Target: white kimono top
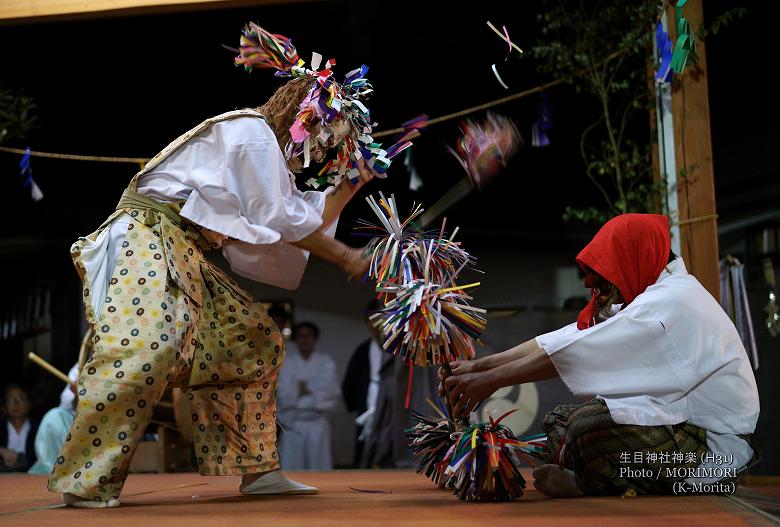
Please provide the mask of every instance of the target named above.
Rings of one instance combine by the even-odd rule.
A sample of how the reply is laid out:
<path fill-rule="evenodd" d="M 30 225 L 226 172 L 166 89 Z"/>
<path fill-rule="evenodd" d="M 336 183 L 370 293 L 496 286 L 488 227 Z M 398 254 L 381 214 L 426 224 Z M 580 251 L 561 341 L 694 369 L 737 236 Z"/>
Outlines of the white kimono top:
<path fill-rule="evenodd" d="M 280 373 L 277 398 L 277 410 L 280 420 L 284 426 L 295 428 L 297 422 L 311 420 L 317 420 L 326 416 L 328 412 L 335 408 L 341 396 L 336 364 L 334 360 L 329 354 L 317 351 L 311 354 L 308 360 L 304 360 L 296 346 L 287 344 L 284 363 Z M 302 396 L 298 395 L 299 385 L 301 381 L 305 382 L 310 393 Z"/>
<path fill-rule="evenodd" d="M 299 240 L 321 228 L 327 190 L 299 192 L 292 181 L 284 157 L 273 132 L 263 119 L 253 116 L 242 116 L 217 122 L 190 139 L 156 166 L 139 177 L 137 192 L 162 203 L 184 202 L 180 215 L 202 227 L 229 239 L 223 243 L 222 251 L 234 272 L 253 280 L 288 289 L 295 289 L 299 284 L 308 259 L 308 252 L 286 243 Z M 95 312 L 99 313 L 107 284 L 110 279 L 131 218 L 127 215 L 116 219 L 81 256 L 91 288 Z M 335 234 L 337 220 L 322 232 L 331 237 Z"/>
<path fill-rule="evenodd" d="M 279 376 L 277 400 L 277 411 L 278 419 L 284 429 L 279 439 L 279 453 L 282 467 L 286 470 L 328 470 L 333 469 L 331 428 L 328 413 L 336 407 L 341 396 L 336 364 L 333 358 L 325 353 L 316 351 L 305 361 L 295 345 L 291 345 L 286 350 L 284 363 Z M 299 384 L 302 380 L 310 393 L 302 396 L 299 393 Z"/>
<path fill-rule="evenodd" d="M 680 257 L 664 268 L 655 284 L 649 287 L 630 304 L 610 318 L 585 330 L 577 329 L 576 323 L 536 338 L 537 345 L 547 353 L 568 388 L 576 395 L 604 399 L 615 423 L 650 426 L 679 424 L 686 421 L 707 430 L 708 448 L 715 453 L 733 454 L 735 468 L 749 463 L 753 450 L 737 435 L 753 433 L 759 414 L 759 401 L 756 383 L 745 349 L 733 324 L 718 303 L 686 269 Z"/>

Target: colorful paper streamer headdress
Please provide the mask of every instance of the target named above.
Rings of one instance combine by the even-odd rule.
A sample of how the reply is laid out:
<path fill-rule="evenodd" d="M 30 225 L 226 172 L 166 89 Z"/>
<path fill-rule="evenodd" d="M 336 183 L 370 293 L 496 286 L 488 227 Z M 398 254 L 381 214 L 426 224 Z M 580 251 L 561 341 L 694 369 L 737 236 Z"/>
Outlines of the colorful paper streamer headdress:
<path fill-rule="evenodd" d="M 312 53 L 310 68 L 306 68 L 290 38 L 268 32 L 257 24 L 251 22 L 245 26 L 240 41 L 239 54 L 235 59 L 236 65 L 242 65 L 248 71 L 254 68 L 269 68 L 277 70 L 275 75 L 295 77 L 310 76 L 315 79 L 311 89 L 300 105 L 300 109 L 290 130 L 291 140 L 287 145 L 281 145 L 288 160 L 303 155 L 305 168 L 310 165 L 309 152 L 314 140 L 326 144 L 332 132 L 325 129 L 340 118 L 349 124 L 349 133 L 338 143 L 336 157 L 328 162 L 319 173 L 318 177 L 309 179 L 306 183 L 316 188 L 324 184 L 334 184 L 342 175 L 354 180 L 358 178 L 357 162 L 361 157 L 378 178 L 383 176 L 395 155 L 412 144 L 407 141 L 400 142 L 385 150 L 380 143 L 376 143 L 370 135 L 377 123 L 372 123 L 369 110 L 362 101 L 374 90 L 366 77 L 369 68 L 364 65 L 347 73 L 342 83 L 335 82 L 332 68 L 336 63 L 335 59 L 329 59 L 321 68 L 323 56 L 318 53 Z M 309 130 L 317 123 L 324 125 L 319 137 L 312 137 Z"/>

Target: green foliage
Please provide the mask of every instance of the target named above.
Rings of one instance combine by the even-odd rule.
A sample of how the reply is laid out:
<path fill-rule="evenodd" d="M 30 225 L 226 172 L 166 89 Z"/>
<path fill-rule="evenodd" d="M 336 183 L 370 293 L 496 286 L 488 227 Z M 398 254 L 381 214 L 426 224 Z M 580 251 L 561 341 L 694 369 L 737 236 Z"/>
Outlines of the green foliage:
<path fill-rule="evenodd" d="M 723 29 L 737 20 L 743 18 L 748 15 L 748 10 L 744 8 L 739 7 L 730 9 L 718 15 L 709 28 L 705 27 L 702 25 L 697 32 L 697 37 L 701 40 L 703 40 L 710 36 L 715 36 Z"/>
<path fill-rule="evenodd" d="M 15 89 L 6 87 L 0 84 L 0 144 L 5 140 L 25 139 L 28 135 L 35 127 L 37 106 L 32 98 L 24 94 L 22 90 Z"/>
<path fill-rule="evenodd" d="M 538 61 L 540 71 L 562 78 L 588 91 L 599 91 L 610 83 L 601 82 L 593 76 L 600 75 L 613 79 L 625 61 L 625 56 L 609 58 L 617 52 L 639 55 L 645 52 L 653 37 L 651 24 L 656 12 L 656 1 L 643 0 L 628 2 L 613 0 L 597 2 L 585 2 L 578 0 L 543 0 L 545 11 L 536 17 L 541 26 L 541 36 L 526 55 Z M 612 84 L 615 89 L 625 85 L 619 81 Z"/>
<path fill-rule="evenodd" d="M 654 103 L 654 96 L 648 75 L 659 12 L 658 0 L 634 0 L 630 2 L 619 0 L 543 0 L 544 11 L 537 18 L 541 28 L 537 43 L 526 51 L 525 57 L 535 60 L 539 71 L 555 78 L 562 78 L 578 92 L 589 95 L 598 118 L 581 132 L 580 151 L 586 175 L 603 197 L 599 203 L 583 209 L 567 207 L 563 217 L 567 221 L 595 222 L 602 223 L 615 215 L 631 212 L 659 212 L 665 185 L 653 177 L 649 133 L 631 137 L 633 123 L 649 122 L 648 111 Z M 716 33 L 737 18 L 744 16 L 744 9 L 734 9 L 719 16 L 709 29 L 701 29 L 699 36 Z"/>

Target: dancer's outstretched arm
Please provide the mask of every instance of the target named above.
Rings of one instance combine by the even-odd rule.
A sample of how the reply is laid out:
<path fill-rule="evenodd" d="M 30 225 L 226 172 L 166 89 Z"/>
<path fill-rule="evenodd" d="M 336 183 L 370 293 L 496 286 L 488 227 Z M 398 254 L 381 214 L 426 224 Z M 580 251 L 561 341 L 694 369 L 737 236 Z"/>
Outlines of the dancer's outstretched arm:
<path fill-rule="evenodd" d="M 291 242 L 292 245 L 308 251 L 320 258 L 330 262 L 340 267 L 348 276 L 353 277 L 361 276 L 367 271 L 369 264 L 369 260 L 362 249 L 349 247 L 343 243 L 324 234 L 318 230 L 296 242 Z"/>
<path fill-rule="evenodd" d="M 447 395 L 453 407 L 453 416 L 467 415 L 483 400 L 489 397 L 499 388 L 558 377 L 558 372 L 545 350 L 538 347 L 533 340 L 535 349 L 519 358 L 486 371 L 461 374 L 454 374 L 444 381 L 447 389 Z"/>

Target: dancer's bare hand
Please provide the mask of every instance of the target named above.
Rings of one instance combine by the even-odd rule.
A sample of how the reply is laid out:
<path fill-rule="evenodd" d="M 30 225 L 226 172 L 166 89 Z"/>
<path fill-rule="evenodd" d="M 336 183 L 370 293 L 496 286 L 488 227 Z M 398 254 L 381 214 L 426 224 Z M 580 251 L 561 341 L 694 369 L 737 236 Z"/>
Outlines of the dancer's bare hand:
<path fill-rule="evenodd" d="M 359 181 L 361 185 L 363 185 L 371 181 L 375 176 L 374 172 L 368 167 L 363 158 L 357 159 L 357 167 L 359 174 Z"/>
<path fill-rule="evenodd" d="M 477 361 L 471 360 L 456 360 L 449 363 L 450 369 L 453 376 L 482 371 L 478 367 Z M 440 367 L 438 371 L 439 380 L 440 380 L 438 391 L 439 395 L 443 397 L 446 395 L 443 382 L 447 376 L 447 374 L 444 368 Z"/>
<path fill-rule="evenodd" d="M 454 374 L 445 380 L 445 384 L 447 395 L 453 410 L 453 416 L 466 416 L 471 413 L 478 404 L 483 400 L 491 396 L 497 388 L 494 384 L 490 372 L 474 372 L 456 375 Z"/>
<path fill-rule="evenodd" d="M 359 278 L 366 274 L 370 265 L 370 255 L 362 249 L 356 248 L 348 248 L 344 256 L 341 267 L 350 279 L 353 278 Z"/>
<path fill-rule="evenodd" d="M 482 371 L 478 366 L 478 361 L 474 360 L 457 360 L 450 363 L 450 367 L 452 371 L 452 376 L 463 375 L 469 373 L 473 373 L 477 372 Z"/>

